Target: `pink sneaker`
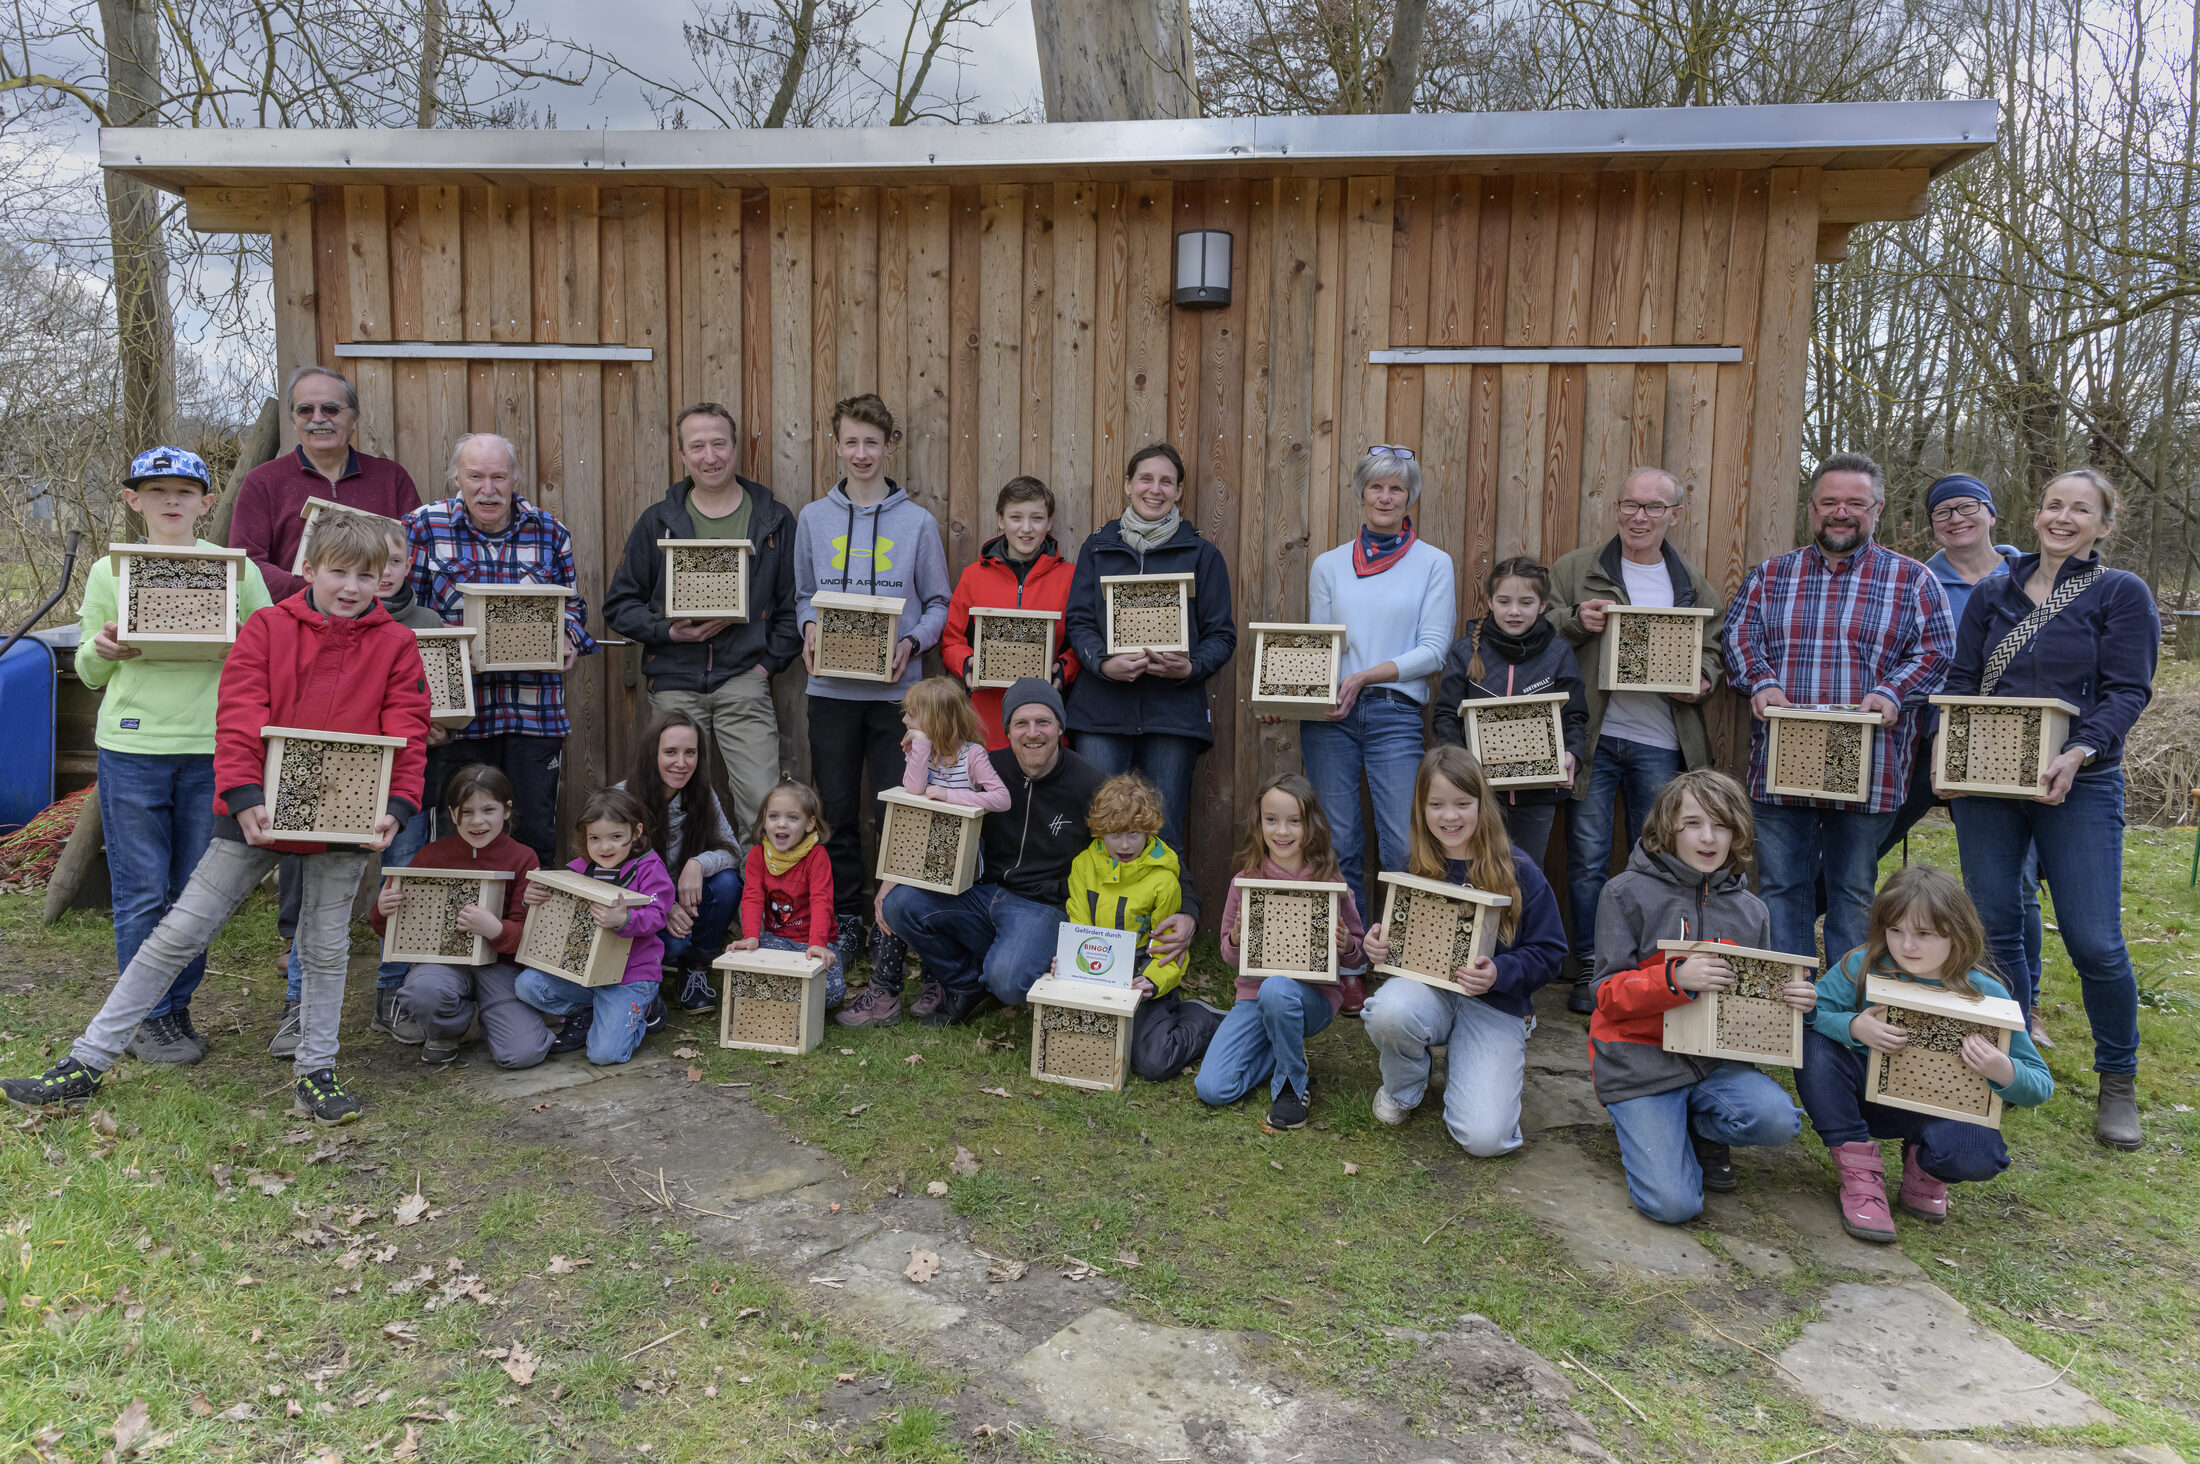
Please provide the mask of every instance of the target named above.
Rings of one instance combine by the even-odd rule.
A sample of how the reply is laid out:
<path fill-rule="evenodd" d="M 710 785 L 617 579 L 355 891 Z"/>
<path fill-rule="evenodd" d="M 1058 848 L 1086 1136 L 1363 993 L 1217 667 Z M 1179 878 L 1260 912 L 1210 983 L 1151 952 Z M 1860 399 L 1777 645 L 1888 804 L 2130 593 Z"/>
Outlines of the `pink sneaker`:
<path fill-rule="evenodd" d="M 1923 1171 L 1916 1161 L 1916 1145 L 1906 1145 L 1903 1154 L 1903 1173 L 1897 1201 L 1905 1212 L 1927 1223 L 1940 1224 L 1946 1219 L 1948 1204 L 1946 1183 L 1933 1178 Z"/>
<path fill-rule="evenodd" d="M 1893 1243 L 1897 1238 L 1885 1194 L 1883 1157 L 1878 1143 L 1867 1141 L 1829 1146 L 1840 1175 L 1839 1208 L 1843 1229 L 1852 1237 L 1875 1243 Z"/>
<path fill-rule="evenodd" d="M 846 1005 L 836 1016 L 835 1020 L 840 1025 L 850 1027 L 885 1026 L 898 1025 L 902 1018 L 899 998 L 878 987 L 865 987 L 860 997 Z"/>

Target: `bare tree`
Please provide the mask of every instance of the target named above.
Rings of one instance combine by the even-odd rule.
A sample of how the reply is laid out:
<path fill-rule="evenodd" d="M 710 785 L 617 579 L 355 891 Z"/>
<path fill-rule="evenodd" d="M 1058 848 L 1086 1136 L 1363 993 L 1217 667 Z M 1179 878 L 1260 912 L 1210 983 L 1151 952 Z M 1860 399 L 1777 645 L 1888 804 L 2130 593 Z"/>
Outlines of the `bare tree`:
<path fill-rule="evenodd" d="M 1032 0 L 1046 113 L 1049 121 L 1147 120 L 1199 116 L 1203 114 L 1192 50 L 1193 30 L 1188 0 Z"/>

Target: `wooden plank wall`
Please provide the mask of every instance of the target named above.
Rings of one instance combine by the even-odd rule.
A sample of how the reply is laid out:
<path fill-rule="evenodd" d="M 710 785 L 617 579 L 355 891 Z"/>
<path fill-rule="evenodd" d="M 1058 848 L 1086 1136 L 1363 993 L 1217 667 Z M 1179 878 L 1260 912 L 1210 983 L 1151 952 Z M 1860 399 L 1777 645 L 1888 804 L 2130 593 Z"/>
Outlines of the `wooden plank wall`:
<path fill-rule="evenodd" d="M 498 430 L 519 444 L 530 495 L 571 525 L 593 619 L 629 524 L 679 471 L 668 428 L 681 404 L 713 398 L 740 417 L 743 465 L 798 510 L 834 481 L 827 422 L 838 397 L 879 389 L 904 428 L 892 473 L 939 514 L 951 568 L 959 573 L 993 532 L 991 498 L 1008 476 L 1029 472 L 1054 486 L 1065 549 L 1121 510 L 1120 465 L 1137 444 L 1169 437 L 1193 464 L 1184 509 L 1231 562 L 1238 622 L 1303 618 L 1310 559 L 1355 530 L 1350 471 L 1367 443 L 1386 440 L 1418 451 L 1428 485 L 1417 522 L 1459 565 L 1461 616 L 1478 612 L 1486 569 L 1510 553 L 1550 558 L 1609 533 L 1612 494 L 1633 465 L 1660 463 L 1691 491 L 1679 542 L 1724 587 L 1791 542 L 1818 208 L 1817 169 L 1099 183 L 1073 179 L 944 187 L 718 188 L 327 187 L 279 212 L 274 229 L 278 345 L 283 370 L 346 339 L 450 339 L 650 345 L 649 363 L 346 362 L 364 400 L 363 445 L 398 457 L 432 495 L 458 432 Z M 1192 828 L 1196 877 L 1218 900 L 1241 795 L 1297 760 L 1294 729 L 1258 727 L 1241 713 L 1250 667 L 1241 655 L 1218 687 L 1216 747 L 1203 763 Z M 1744 361 L 1712 366 L 1367 367 L 1366 351 L 1388 345 L 1740 345 Z M 633 651 L 587 660 L 569 683 L 577 731 L 567 762 L 569 796 L 624 774 L 642 711 Z M 1233 304 L 1222 311 L 1179 312 L 1170 305 L 1174 234 L 1203 226 L 1233 235 Z M 786 764 L 807 772 L 800 673 L 780 678 Z M 1723 743 L 1743 727 L 1731 700 L 1714 713 Z"/>

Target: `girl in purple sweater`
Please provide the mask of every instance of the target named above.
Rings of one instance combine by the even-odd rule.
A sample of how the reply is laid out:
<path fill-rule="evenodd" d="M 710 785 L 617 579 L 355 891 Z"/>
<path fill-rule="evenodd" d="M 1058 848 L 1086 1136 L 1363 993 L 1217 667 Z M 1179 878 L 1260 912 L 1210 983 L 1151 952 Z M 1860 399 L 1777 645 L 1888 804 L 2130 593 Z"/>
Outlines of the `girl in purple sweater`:
<path fill-rule="evenodd" d="M 663 934 L 678 892 L 661 858 L 647 847 L 646 812 L 635 795 L 616 787 L 599 791 L 588 799 L 574 825 L 588 852 L 569 866 L 571 871 L 650 897 L 649 905 L 595 907 L 596 923 L 633 941 L 621 984 L 589 988 L 530 967 L 522 971 L 515 986 L 520 999 L 541 1012 L 565 1019 L 549 1050 L 552 1056 L 586 1047 L 589 1060 L 598 1065 L 623 1064 L 631 1058 L 646 1032 L 662 1024 L 667 1011 L 658 996 L 663 952 Z M 551 892 L 531 883 L 524 899 L 528 905 L 540 904 Z"/>

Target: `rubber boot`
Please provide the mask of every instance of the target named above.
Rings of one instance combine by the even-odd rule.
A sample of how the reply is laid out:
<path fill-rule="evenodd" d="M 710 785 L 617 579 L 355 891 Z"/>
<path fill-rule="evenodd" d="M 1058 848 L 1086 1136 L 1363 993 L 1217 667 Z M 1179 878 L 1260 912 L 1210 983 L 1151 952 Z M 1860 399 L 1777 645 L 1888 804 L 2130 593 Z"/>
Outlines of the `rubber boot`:
<path fill-rule="evenodd" d="M 1840 1172 L 1839 1208 L 1843 1229 L 1854 1238 L 1875 1243 L 1893 1243 L 1897 1238 L 1886 1197 L 1883 1158 L 1879 1143 L 1869 1141 L 1828 1146 Z"/>
<path fill-rule="evenodd" d="M 1903 1166 L 1898 1204 L 1905 1212 L 1920 1220 L 1933 1224 L 1944 1223 L 1947 1213 L 1947 1184 L 1925 1173 L 1917 1163 L 1917 1145 L 1904 1145 Z"/>
<path fill-rule="evenodd" d="M 2098 1073 L 2099 1089 L 2096 1129 L 2097 1140 L 2104 1146 L 2126 1151 L 2140 1149 L 2143 1140 L 2136 1103 L 2135 1073 Z"/>

